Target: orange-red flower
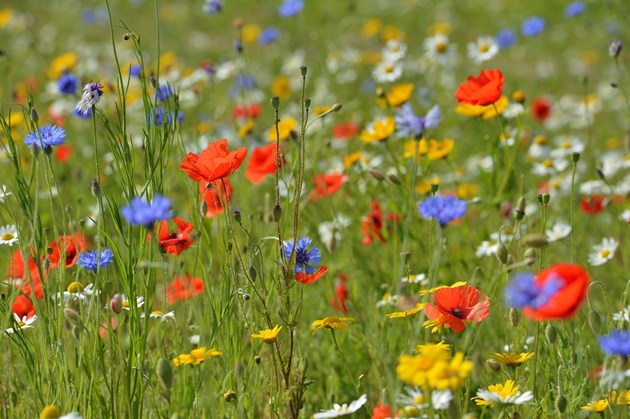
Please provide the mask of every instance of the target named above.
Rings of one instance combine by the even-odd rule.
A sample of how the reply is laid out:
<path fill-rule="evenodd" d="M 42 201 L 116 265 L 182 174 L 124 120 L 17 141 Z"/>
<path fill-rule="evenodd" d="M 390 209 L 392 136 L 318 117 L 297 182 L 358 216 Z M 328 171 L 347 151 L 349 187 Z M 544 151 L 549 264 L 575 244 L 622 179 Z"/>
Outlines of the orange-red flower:
<path fill-rule="evenodd" d="M 275 158 L 276 154 L 276 144 L 270 144 L 264 147 L 259 147 L 254 150 L 249 161 L 246 171 L 246 176 L 248 180 L 254 184 L 258 184 L 262 182 L 267 174 L 275 174 L 276 166 Z M 280 156 L 277 161 L 280 167 L 282 164 L 282 158 Z"/>
<path fill-rule="evenodd" d="M 13 253 L 11 261 L 8 268 L 6 276 L 10 279 L 23 279 L 25 272 L 25 267 L 20 248 Z M 29 254 L 28 261 L 28 267 L 29 271 L 37 271 L 37 267 L 35 262 Z"/>
<path fill-rule="evenodd" d="M 235 118 L 246 119 L 255 119 L 259 116 L 261 109 L 260 104 L 253 104 L 249 105 L 236 105 L 233 109 L 233 115 Z"/>
<path fill-rule="evenodd" d="M 469 285 L 462 285 L 462 286 L 451 288 L 443 288 L 439 289 L 432 294 L 432 302 L 426 304 L 424 310 L 425 314 L 429 320 L 428 324 L 438 328 L 442 326 L 449 327 L 456 333 L 461 332 L 466 326 L 466 322 L 479 322 L 485 319 L 489 313 L 489 302 L 488 297 L 484 297 L 478 289 Z"/>
<path fill-rule="evenodd" d="M 335 289 L 336 296 L 331 299 L 331 304 L 335 310 L 345 313 L 349 312 L 346 303 L 348 296 L 348 290 L 345 284 L 347 278 L 345 274 L 340 274 L 339 280 Z"/>
<path fill-rule="evenodd" d="M 580 208 L 583 213 L 593 216 L 598 214 L 603 211 L 605 207 L 608 203 L 603 195 L 591 195 L 593 196 L 584 197 L 580 202 Z"/>
<path fill-rule="evenodd" d="M 247 153 L 247 148 L 240 148 L 232 152 L 228 152 L 228 143 L 226 139 L 222 139 L 212 143 L 198 155 L 190 153 L 184 158 L 179 168 L 186 172 L 191 179 L 201 182 L 210 183 L 220 179 L 225 178 L 234 172 L 241 165 L 245 158 Z"/>
<path fill-rule="evenodd" d="M 65 259 L 63 262 L 66 268 L 72 267 L 76 262 L 79 253 L 87 250 L 88 246 L 87 240 L 79 233 L 74 234 L 76 235 L 60 236 L 58 245 L 57 239 L 53 239 L 49 247 L 49 253 L 48 258 L 50 262 L 50 266 L 54 268 L 59 266 L 61 255 L 61 251 L 65 249 Z"/>
<path fill-rule="evenodd" d="M 371 419 L 386 419 L 392 417 L 391 407 L 382 403 L 379 400 L 377 403 L 377 407 L 373 408 L 372 415 Z"/>
<path fill-rule="evenodd" d="M 322 174 L 314 176 L 315 190 L 311 195 L 311 199 L 320 198 L 330 195 L 338 190 L 347 180 L 347 176 L 341 173 L 330 173 L 332 174 L 320 175 Z"/>
<path fill-rule="evenodd" d="M 167 285 L 166 291 L 168 304 L 172 304 L 179 300 L 185 300 L 193 297 L 203 292 L 205 286 L 201 278 L 193 278 L 188 275 L 183 275 L 185 276 L 176 278 Z"/>
<path fill-rule="evenodd" d="M 348 140 L 355 136 L 358 132 L 360 127 L 357 123 L 353 122 L 347 122 L 341 123 L 336 124 L 333 128 L 333 136 L 339 139 Z"/>
<path fill-rule="evenodd" d="M 559 264 L 543 271 L 537 276 L 535 281 L 538 286 L 543 287 L 547 281 L 554 280 L 561 281 L 563 286 L 543 305 L 535 309 L 529 306 L 524 308 L 524 316 L 537 320 L 556 319 L 566 319 L 572 317 L 577 311 L 586 297 L 590 279 L 588 272 L 580 266 L 576 264 Z"/>
<path fill-rule="evenodd" d="M 206 218 L 210 218 L 223 213 L 223 203 L 230 204 L 232 193 L 232 188 L 228 178 L 222 180 L 213 182 L 209 190 L 204 183 L 200 183 L 200 193 L 207 207 Z"/>
<path fill-rule="evenodd" d="M 542 98 L 536 98 L 532 104 L 531 111 L 534 118 L 539 122 L 543 122 L 550 116 L 551 112 L 551 104 L 548 99 Z"/>
<path fill-rule="evenodd" d="M 371 214 L 364 216 L 362 220 L 361 231 L 363 236 L 362 243 L 365 246 L 370 245 L 373 241 L 374 236 L 382 242 L 387 242 L 386 238 L 383 236 L 381 231 L 384 225 L 383 219 L 380 207 L 377 201 L 373 200 L 371 203 L 373 210 Z"/>
<path fill-rule="evenodd" d="M 178 232 L 169 233 L 168 228 L 168 221 L 163 220 L 159 228 L 159 245 L 164 251 L 166 253 L 177 255 L 181 254 L 184 250 L 188 249 L 194 241 L 190 234 L 194 228 L 193 225 L 177 217 L 172 218 L 178 227 Z"/>
<path fill-rule="evenodd" d="M 504 77 L 500 70 L 495 69 L 491 70 L 485 70 L 481 72 L 479 76 L 469 76 L 466 82 L 460 85 L 455 95 L 459 104 L 483 105 L 483 106 L 492 104 L 500 99 L 504 82 Z"/>
<path fill-rule="evenodd" d="M 296 272 L 295 277 L 296 281 L 305 284 L 311 284 L 320 279 L 329 269 L 325 266 L 321 266 L 318 270 L 311 274 L 304 272 Z"/>

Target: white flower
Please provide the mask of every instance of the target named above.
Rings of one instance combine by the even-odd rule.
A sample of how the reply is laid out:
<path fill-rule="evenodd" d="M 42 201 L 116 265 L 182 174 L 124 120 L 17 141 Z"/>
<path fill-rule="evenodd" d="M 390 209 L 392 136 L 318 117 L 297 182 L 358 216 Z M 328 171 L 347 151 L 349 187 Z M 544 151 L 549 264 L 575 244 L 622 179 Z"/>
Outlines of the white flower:
<path fill-rule="evenodd" d="M 350 225 L 351 221 L 349 217 L 339 214 L 334 221 L 323 222 L 318 225 L 318 230 L 320 237 L 322 241 L 331 252 L 332 250 L 333 238 L 335 243 L 337 243 L 341 240 L 341 232 L 346 230 L 346 228 Z"/>
<path fill-rule="evenodd" d="M 621 321 L 630 322 L 630 306 L 626 307 L 620 311 L 615 313 L 613 313 L 612 317 L 613 321 L 617 321 L 615 322 Z"/>
<path fill-rule="evenodd" d="M 355 412 L 361 408 L 367 401 L 367 397 L 364 393 L 360 398 L 352 402 L 348 405 L 344 403 L 343 405 L 334 404 L 333 409 L 314 414 L 313 418 L 316 419 L 334 418 L 350 414 Z"/>
<path fill-rule="evenodd" d="M 18 233 L 15 225 L 7 225 L 0 228 L 0 245 L 5 244 L 11 246 L 18 241 Z"/>
<path fill-rule="evenodd" d="M 190 343 L 194 345 L 198 345 L 200 341 L 200 335 L 194 334 L 196 335 L 191 335 L 189 339 Z"/>
<path fill-rule="evenodd" d="M 498 53 L 499 49 L 498 45 L 493 37 L 480 37 L 476 42 L 468 44 L 468 55 L 474 62 L 478 64 L 489 60 L 492 58 Z"/>
<path fill-rule="evenodd" d="M 383 61 L 387 61 L 392 62 L 398 61 L 404 58 L 407 50 L 407 45 L 397 40 L 389 40 L 382 51 Z"/>
<path fill-rule="evenodd" d="M 128 298 L 125 294 L 121 294 L 122 304 L 123 309 L 126 310 L 130 311 L 130 303 Z M 137 307 L 139 308 L 143 306 L 144 304 L 144 297 L 137 297 Z"/>
<path fill-rule="evenodd" d="M 378 82 L 384 83 L 387 82 L 392 82 L 397 80 L 401 77 L 402 73 L 402 66 L 399 62 L 383 61 L 375 67 L 372 73 L 373 78 Z"/>
<path fill-rule="evenodd" d="M 83 91 L 83 95 L 81 99 L 78 103 L 75 108 L 80 114 L 86 115 L 91 108 L 99 102 L 103 93 L 103 86 L 100 82 L 92 83 L 92 82 L 85 85 Z"/>
<path fill-rule="evenodd" d="M 100 291 L 94 289 L 94 284 L 90 284 L 85 287 L 79 282 L 71 282 L 68 287 L 67 290 L 62 293 L 58 293 L 50 298 L 54 300 L 63 299 L 63 303 L 64 305 L 73 300 L 77 299 L 83 303 L 87 303 L 89 297 L 99 295 Z"/>
<path fill-rule="evenodd" d="M 503 110 L 502 116 L 507 119 L 511 119 L 515 118 L 519 116 L 523 113 L 525 109 L 523 105 L 520 103 L 509 103 L 507 107 Z"/>
<path fill-rule="evenodd" d="M 626 222 L 626 223 L 630 223 L 630 209 L 626 210 L 624 210 L 622 214 L 619 216 L 620 220 Z"/>
<path fill-rule="evenodd" d="M 455 46 L 449 43 L 448 36 L 441 34 L 436 34 L 435 36 L 425 39 L 424 44 L 425 56 L 431 61 L 444 66 L 452 64 L 456 58 Z"/>
<path fill-rule="evenodd" d="M 1 185 L 0 188 L 0 203 L 4 203 L 4 200 L 7 196 L 12 194 L 12 192 L 7 192 L 7 186 L 5 185 Z"/>
<path fill-rule="evenodd" d="M 413 406 L 421 410 L 429 407 L 426 396 L 417 386 L 411 387 L 405 386 L 402 393 L 398 396 L 398 403 L 409 406 Z"/>
<path fill-rule="evenodd" d="M 495 255 L 499 247 L 498 241 L 491 240 L 487 241 L 483 241 L 477 249 L 475 253 L 478 258 Z"/>
<path fill-rule="evenodd" d="M 401 282 L 403 283 L 412 284 L 410 283 L 417 284 L 427 283 L 428 279 L 424 273 L 420 273 L 422 274 L 414 275 L 410 275 L 406 277 L 401 278 Z"/>
<path fill-rule="evenodd" d="M 558 147 L 551 151 L 551 158 L 563 158 L 570 157 L 574 153 L 582 153 L 585 147 L 584 143 L 578 137 L 565 135 L 560 137 L 557 141 Z"/>
<path fill-rule="evenodd" d="M 591 195 L 606 194 L 609 190 L 609 189 L 605 182 L 601 180 L 594 180 L 582 182 L 579 188 L 579 192 L 584 195 Z"/>
<path fill-rule="evenodd" d="M 611 238 L 604 238 L 601 244 L 593 246 L 593 249 L 589 256 L 588 260 L 591 265 L 596 266 L 603 265 L 614 257 L 615 252 L 619 244 L 615 239 Z"/>
<path fill-rule="evenodd" d="M 391 295 L 390 293 L 386 293 L 382 298 L 381 300 L 376 303 L 376 307 L 379 308 L 388 305 L 397 305 L 399 300 L 399 296 L 397 295 Z"/>
<path fill-rule="evenodd" d="M 546 159 L 545 161 L 539 162 L 534 163 L 532 170 L 532 172 L 538 175 L 542 176 L 553 175 L 564 170 L 568 167 L 568 161 L 565 159 L 556 159 L 554 160 L 550 159 Z"/>
<path fill-rule="evenodd" d="M 532 391 L 527 391 L 522 393 L 517 390 L 518 386 L 512 390 L 511 386 L 507 391 L 493 391 L 489 389 L 481 389 L 477 391 L 477 398 L 493 404 L 503 404 L 518 405 L 525 404 L 533 400 L 533 395 Z M 513 381 L 509 380 L 508 381 L 513 384 Z M 507 381 L 506 386 L 508 386 Z"/>
<path fill-rule="evenodd" d="M 546 236 L 549 242 L 552 242 L 560 240 L 566 237 L 570 234 L 572 229 L 570 225 L 563 222 L 556 222 L 551 228 L 546 230 Z"/>
<path fill-rule="evenodd" d="M 434 409 L 439 410 L 445 410 L 449 408 L 450 403 L 453 399 L 453 394 L 451 390 L 447 389 L 448 390 L 436 391 L 431 392 L 431 398 L 432 404 Z"/>
<path fill-rule="evenodd" d="M 32 328 L 33 323 L 37 320 L 37 315 L 33 315 L 32 317 L 28 318 L 25 315 L 22 319 L 16 314 L 14 312 L 14 317 L 15 321 L 17 324 L 17 329 L 22 330 L 30 328 Z M 11 328 L 6 329 L 6 333 L 9 334 L 14 333 L 16 329 L 15 330 L 12 326 Z"/>
<path fill-rule="evenodd" d="M 159 310 L 153 310 L 149 315 L 150 318 L 155 318 L 159 319 L 163 321 L 170 320 L 175 320 L 175 315 L 174 311 L 169 312 L 165 313 Z M 143 318 L 145 317 L 145 313 L 141 313 L 140 317 Z"/>
<path fill-rule="evenodd" d="M 626 378 L 630 377 L 630 369 L 624 370 L 617 370 L 613 368 L 609 368 L 607 369 L 603 369 L 598 375 L 600 379 L 599 385 L 605 388 L 609 387 L 616 390 L 623 386 L 625 387 Z"/>

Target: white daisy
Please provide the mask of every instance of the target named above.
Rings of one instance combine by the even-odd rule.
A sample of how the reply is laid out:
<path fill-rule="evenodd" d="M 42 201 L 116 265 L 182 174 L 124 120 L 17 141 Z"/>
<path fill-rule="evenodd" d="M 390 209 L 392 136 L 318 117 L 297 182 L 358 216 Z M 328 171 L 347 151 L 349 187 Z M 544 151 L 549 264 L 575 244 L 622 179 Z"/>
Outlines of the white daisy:
<path fill-rule="evenodd" d="M 90 284 L 84 287 L 80 282 L 75 281 L 70 283 L 66 291 L 57 294 L 50 297 L 54 300 L 63 300 L 64 305 L 71 301 L 76 299 L 84 303 L 88 302 L 89 297 L 100 295 L 100 291 L 94 289 L 94 284 Z"/>
<path fill-rule="evenodd" d="M 528 155 L 532 158 L 537 160 L 542 159 L 548 158 L 551 152 L 551 148 L 549 147 L 545 136 L 539 135 L 533 138 L 531 145 L 528 150 Z"/>
<path fill-rule="evenodd" d="M 124 310 L 130 310 L 130 303 L 128 297 L 124 294 L 121 295 L 122 301 L 122 305 Z M 136 302 L 137 300 L 137 307 L 139 308 L 143 306 L 144 304 L 144 297 L 140 296 L 142 297 L 137 297 Z"/>
<path fill-rule="evenodd" d="M 22 330 L 26 329 L 31 328 L 33 327 L 33 323 L 37 320 L 37 315 L 33 315 L 32 317 L 28 318 L 25 316 L 21 319 L 17 314 L 13 313 L 14 315 L 15 323 L 17 324 L 17 328 L 13 328 L 13 327 L 6 329 L 6 333 L 9 334 L 14 333 L 17 329 Z"/>
<path fill-rule="evenodd" d="M 422 274 L 414 275 L 410 275 L 406 277 L 401 278 L 401 282 L 403 283 L 412 284 L 410 283 L 417 284 L 421 284 L 425 283 L 429 280 L 428 279 L 424 273 L 420 273 Z"/>
<path fill-rule="evenodd" d="M 439 410 L 445 410 L 449 408 L 450 403 L 453 399 L 453 394 L 451 390 L 447 389 L 448 390 L 436 391 L 431 392 L 431 398 L 432 404 L 434 409 Z"/>
<path fill-rule="evenodd" d="M 589 256 L 588 260 L 590 264 L 594 266 L 598 266 L 602 265 L 606 263 L 613 258 L 616 250 L 619 244 L 615 239 L 611 238 L 604 238 L 600 244 L 593 246 L 593 249 Z"/>
<path fill-rule="evenodd" d="M 523 113 L 525 109 L 523 105 L 520 103 L 509 103 L 507 107 L 503 110 L 502 115 L 504 118 L 509 119 L 513 119 L 519 116 Z"/>
<path fill-rule="evenodd" d="M 384 83 L 387 82 L 393 82 L 397 80 L 401 77 L 402 73 L 402 66 L 399 62 L 383 61 L 375 67 L 372 73 L 373 78 L 378 82 Z"/>
<path fill-rule="evenodd" d="M 520 392 L 518 387 L 513 380 L 508 380 L 503 384 L 498 384 L 490 386 L 486 389 L 480 389 L 477 391 L 477 395 L 474 399 L 478 405 L 491 406 L 495 404 L 504 405 L 514 405 L 529 404 L 529 402 L 533 400 L 533 394 L 530 390 L 523 393 Z"/>
<path fill-rule="evenodd" d="M 390 293 L 386 293 L 382 298 L 381 300 L 376 303 L 376 307 L 378 308 L 389 305 L 397 305 L 399 300 L 399 296 L 397 295 L 391 295 Z"/>
<path fill-rule="evenodd" d="M 190 343 L 194 345 L 198 345 L 200 341 L 200 335 L 196 334 L 195 335 L 191 335 L 189 338 Z"/>
<path fill-rule="evenodd" d="M 628 210 L 624 210 L 622 214 L 621 214 L 619 218 L 620 220 L 625 222 L 630 223 L 630 209 L 626 209 Z"/>
<path fill-rule="evenodd" d="M 564 170 L 568 167 L 568 161 L 565 159 L 546 159 L 541 162 L 534 163 L 532 170 L 533 173 L 542 176 L 553 175 Z"/>
<path fill-rule="evenodd" d="M 453 64 L 456 58 L 456 49 L 455 45 L 449 43 L 448 35 L 440 34 L 436 34 L 435 36 L 425 39 L 424 44 L 425 56 L 432 62 L 445 66 Z"/>
<path fill-rule="evenodd" d="M 0 245 L 5 244 L 11 246 L 18 241 L 18 233 L 15 225 L 7 225 L 0 228 Z"/>
<path fill-rule="evenodd" d="M 404 58 L 406 54 L 407 49 L 407 45 L 400 41 L 396 40 L 389 40 L 382 51 L 383 61 L 387 61 L 392 62 L 398 61 Z"/>
<path fill-rule="evenodd" d="M 489 60 L 495 56 L 499 52 L 499 48 L 494 37 L 481 37 L 473 43 L 468 44 L 468 55 L 475 63 L 479 64 Z"/>
<path fill-rule="evenodd" d="M 479 258 L 484 257 L 491 256 L 495 255 L 499 247 L 498 241 L 490 240 L 487 241 L 483 241 L 477 249 L 475 255 Z"/>
<path fill-rule="evenodd" d="M 572 229 L 570 225 L 563 222 L 556 222 L 551 228 L 546 230 L 546 236 L 549 242 L 554 242 L 562 239 L 566 237 L 570 234 Z"/>
<path fill-rule="evenodd" d="M 570 157 L 574 153 L 582 153 L 585 147 L 584 143 L 579 137 L 566 135 L 560 137 L 557 141 L 557 147 L 551 151 L 551 158 L 563 158 Z"/>
<path fill-rule="evenodd" d="M 417 386 L 413 387 L 409 387 L 405 386 L 398 398 L 398 402 L 403 405 L 409 406 L 413 406 L 421 410 L 429 407 L 429 404 L 427 402 L 427 397 Z"/>
<path fill-rule="evenodd" d="M 174 311 L 169 312 L 165 313 L 159 310 L 153 310 L 149 315 L 150 318 L 154 318 L 159 319 L 163 321 L 170 320 L 175 320 L 175 315 Z M 141 314 L 140 318 L 144 318 L 146 314 L 142 313 Z"/>
<path fill-rule="evenodd" d="M 630 324 L 630 306 L 629 306 L 627 307 L 626 307 L 620 311 L 615 313 L 613 313 L 612 317 L 613 321 L 617 321 L 615 322 L 622 321 L 629 322 Z"/>
<path fill-rule="evenodd" d="M 606 194 L 609 190 L 608 186 L 604 181 L 600 180 L 593 180 L 587 181 L 581 183 L 579 188 L 579 192 L 584 195 L 591 195 Z"/>
<path fill-rule="evenodd" d="M 361 408 L 367 401 L 367 397 L 364 393 L 360 398 L 350 403 L 350 405 L 344 403 L 343 405 L 335 404 L 334 405 L 333 409 L 314 414 L 312 418 L 317 419 L 334 418 L 350 414 L 355 412 Z"/>

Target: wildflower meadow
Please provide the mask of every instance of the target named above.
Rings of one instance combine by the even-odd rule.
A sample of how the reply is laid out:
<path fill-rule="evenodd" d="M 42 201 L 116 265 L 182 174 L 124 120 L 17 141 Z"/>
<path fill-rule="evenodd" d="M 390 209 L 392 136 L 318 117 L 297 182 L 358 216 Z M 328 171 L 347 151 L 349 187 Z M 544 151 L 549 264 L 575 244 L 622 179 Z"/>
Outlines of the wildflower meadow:
<path fill-rule="evenodd" d="M 630 63 L 627 1 L 397 0 L 88 0 L 2 1 L 0 9 L 0 412 L 2 418 L 445 418 L 630 418 L 630 305 L 627 243 L 630 227 Z"/>

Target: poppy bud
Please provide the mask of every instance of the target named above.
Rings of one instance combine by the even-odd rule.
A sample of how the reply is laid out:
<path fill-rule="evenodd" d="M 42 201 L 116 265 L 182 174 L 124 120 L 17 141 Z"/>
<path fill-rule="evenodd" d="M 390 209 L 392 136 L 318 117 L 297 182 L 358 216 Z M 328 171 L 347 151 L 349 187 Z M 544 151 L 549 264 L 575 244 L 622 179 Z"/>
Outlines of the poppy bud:
<path fill-rule="evenodd" d="M 122 310 L 122 296 L 119 294 L 115 294 L 110 301 L 110 307 L 113 312 L 117 314 L 119 314 Z"/>
<path fill-rule="evenodd" d="M 367 171 L 372 177 L 378 181 L 383 181 L 385 178 L 383 174 L 379 171 L 376 169 L 372 168 L 368 168 Z"/>
<path fill-rule="evenodd" d="M 545 206 L 549 203 L 550 199 L 550 195 L 547 193 L 546 193 L 542 195 L 542 202 Z"/>
<path fill-rule="evenodd" d="M 495 255 L 499 261 L 500 262 L 505 265 L 507 263 L 508 259 L 508 251 L 506 247 L 502 244 L 499 244 L 496 251 Z"/>
<path fill-rule="evenodd" d="M 554 325 L 550 324 L 548 324 L 545 330 L 545 335 L 548 343 L 551 345 L 555 343 L 557 339 L 557 330 Z"/>
<path fill-rule="evenodd" d="M 524 237 L 524 240 L 525 244 L 532 248 L 534 248 L 538 249 L 546 247 L 549 243 L 548 241 L 543 235 L 534 233 L 535 234 L 529 234 Z"/>
<path fill-rule="evenodd" d="M 581 156 L 579 152 L 573 152 L 571 158 L 572 162 L 575 164 L 580 160 L 580 156 Z"/>
<path fill-rule="evenodd" d="M 303 65 L 303 66 L 300 67 L 300 71 L 302 76 L 305 77 L 307 75 L 308 67 Z"/>
<path fill-rule="evenodd" d="M 228 253 L 231 253 L 233 245 L 231 242 L 228 242 L 227 245 L 227 249 Z"/>
<path fill-rule="evenodd" d="M 249 271 L 250 280 L 255 281 L 257 277 L 257 272 L 255 267 L 254 266 L 250 266 Z"/>
<path fill-rule="evenodd" d="M 536 255 L 535 249 L 531 248 L 527 248 L 524 253 L 524 261 L 527 265 L 531 265 L 535 263 L 535 259 Z"/>
<path fill-rule="evenodd" d="M 245 301 L 249 301 L 251 297 L 249 293 L 245 293 L 244 295 L 243 293 L 243 300 Z"/>
<path fill-rule="evenodd" d="M 32 122 L 36 123 L 39 121 L 39 117 L 38 113 L 35 108 L 31 108 L 30 111 L 30 118 Z"/>
<path fill-rule="evenodd" d="M 278 110 L 279 106 L 280 100 L 278 96 L 275 96 L 271 98 L 271 103 L 272 107 L 276 110 Z"/>
<path fill-rule="evenodd" d="M 497 372 L 501 371 L 502 365 L 501 363 L 493 359 L 488 359 L 486 362 L 486 364 L 492 371 Z"/>
<path fill-rule="evenodd" d="M 233 214 L 235 221 L 239 224 L 241 224 L 241 215 L 240 211 L 236 210 Z"/>
<path fill-rule="evenodd" d="M 388 180 L 392 183 L 398 185 L 402 184 L 400 179 L 397 175 L 393 169 L 389 169 L 386 175 Z"/>
<path fill-rule="evenodd" d="M 280 205 L 278 204 L 277 203 L 274 207 L 273 212 L 273 218 L 275 222 L 279 222 L 281 218 L 282 214 L 282 209 Z"/>
<path fill-rule="evenodd" d="M 94 196 L 98 198 L 101 194 L 102 191 L 99 183 L 97 179 L 96 178 L 92 178 L 91 183 L 91 192 L 93 195 Z"/>
<path fill-rule="evenodd" d="M 208 205 L 205 200 L 202 200 L 201 204 L 200 205 L 200 211 L 201 215 L 205 217 L 208 211 Z"/>
<path fill-rule="evenodd" d="M 256 364 L 260 364 L 262 360 L 260 356 L 256 355 L 254 359 Z"/>
<path fill-rule="evenodd" d="M 517 327 L 520 321 L 520 315 L 519 311 L 516 308 L 512 307 L 509 310 L 509 315 L 510 323 L 513 327 Z"/>
<path fill-rule="evenodd" d="M 568 403 L 566 397 L 562 395 L 558 395 L 554 401 L 554 405 L 556 409 L 560 413 L 564 413 L 566 410 Z"/>
<path fill-rule="evenodd" d="M 166 390 L 170 389 L 172 385 L 172 379 L 173 377 L 172 372 L 172 368 L 170 362 L 163 358 L 160 358 L 157 363 L 156 369 L 156 373 L 161 386 Z"/>
<path fill-rule="evenodd" d="M 601 318 L 599 314 L 593 309 L 592 308 L 589 312 L 588 317 L 588 322 L 589 326 L 593 332 L 593 333 L 598 334 L 600 333 L 601 325 Z"/>
<path fill-rule="evenodd" d="M 340 103 L 336 103 L 332 105 L 331 112 L 337 112 L 342 109 L 342 104 Z"/>

